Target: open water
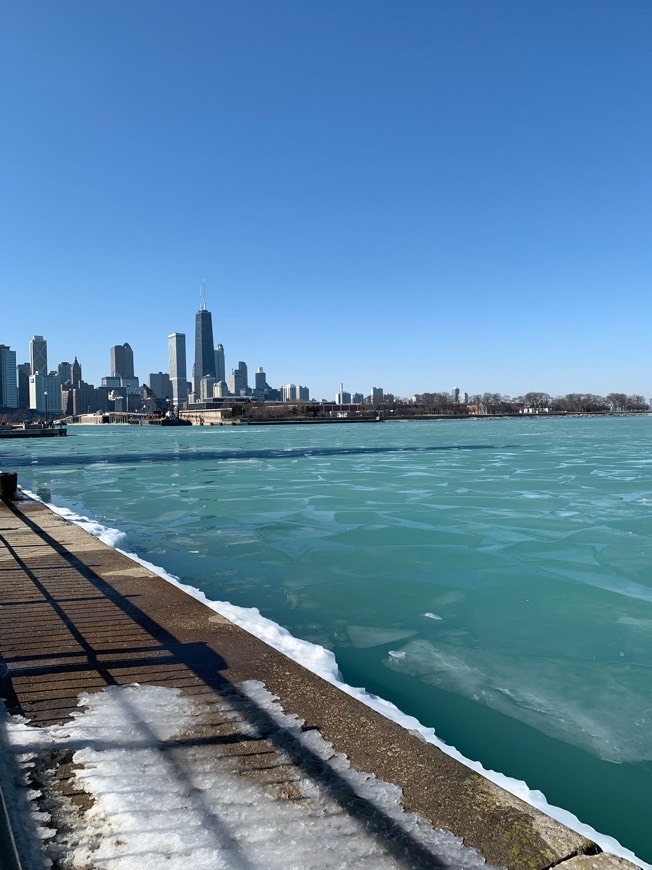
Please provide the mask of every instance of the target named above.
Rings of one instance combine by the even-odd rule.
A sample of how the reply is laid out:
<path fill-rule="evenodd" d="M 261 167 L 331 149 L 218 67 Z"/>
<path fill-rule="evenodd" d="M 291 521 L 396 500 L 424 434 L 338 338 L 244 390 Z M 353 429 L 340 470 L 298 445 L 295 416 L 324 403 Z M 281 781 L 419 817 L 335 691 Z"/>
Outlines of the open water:
<path fill-rule="evenodd" d="M 255 608 L 296 635 L 333 650 L 345 681 L 393 701 L 467 756 L 543 791 L 548 799 L 652 862 L 652 583 L 652 417 L 634 418 L 493 420 L 279 427 L 70 427 L 68 438 L 0 442 L 0 468 L 18 470 L 20 484 L 45 500 L 127 533 L 123 546 L 215 599 Z"/>

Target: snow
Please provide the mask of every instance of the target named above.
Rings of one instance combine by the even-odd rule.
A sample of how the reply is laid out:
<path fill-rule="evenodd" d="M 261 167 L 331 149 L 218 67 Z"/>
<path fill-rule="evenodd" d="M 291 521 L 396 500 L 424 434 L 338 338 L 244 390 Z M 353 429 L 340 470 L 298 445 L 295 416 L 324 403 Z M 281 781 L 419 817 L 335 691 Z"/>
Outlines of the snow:
<path fill-rule="evenodd" d="M 388 845 L 387 832 L 400 831 L 392 838 L 401 853 L 401 837 L 416 843 L 436 861 L 471 870 L 487 866 L 478 854 L 448 832 L 435 830 L 419 816 L 402 811 L 399 788 L 356 770 L 315 731 L 302 731 L 302 721 L 285 713 L 261 682 L 244 683 L 244 695 L 197 701 L 170 687 L 136 685 L 124 687 L 112 686 L 100 692 L 80 696 L 80 707 L 67 724 L 36 728 L 15 717 L 3 717 L 10 745 L 25 772 L 47 764 L 47 758 L 72 752 L 76 782 L 93 800 L 83 815 L 63 794 L 58 797 L 60 808 L 49 807 L 61 829 L 55 839 L 54 818 L 37 808 L 32 818 L 42 838 L 47 859 L 61 867 L 124 870 L 227 868 L 234 870 L 303 870 L 351 867 L 374 870 L 406 866 Z M 206 740 L 202 726 L 217 719 L 229 741 Z M 255 722 L 263 719 L 277 728 L 251 751 L 252 741 L 260 739 Z M 24 799 L 14 777 L 9 804 L 16 810 Z M 253 759 L 259 772 L 264 761 L 262 780 L 247 769 L 246 759 Z M 314 772 L 314 758 L 325 761 L 327 776 Z M 298 751 L 313 761 L 310 766 L 297 763 Z M 31 804 L 38 807 L 40 794 L 35 792 Z M 236 745 L 236 753 L 223 748 Z M 353 791 L 358 798 L 346 801 Z"/>

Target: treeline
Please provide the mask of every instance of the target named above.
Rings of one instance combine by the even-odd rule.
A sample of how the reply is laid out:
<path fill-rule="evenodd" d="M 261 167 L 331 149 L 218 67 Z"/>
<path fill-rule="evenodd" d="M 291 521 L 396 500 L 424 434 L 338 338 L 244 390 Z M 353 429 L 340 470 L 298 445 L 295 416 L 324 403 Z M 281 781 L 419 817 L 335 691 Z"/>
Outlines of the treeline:
<path fill-rule="evenodd" d="M 558 413 L 623 413 L 647 411 L 650 407 L 643 396 L 614 393 L 604 396 L 587 393 L 570 393 L 564 396 L 552 396 L 543 392 L 528 392 L 522 396 L 512 397 L 497 393 L 487 393 L 469 396 L 468 405 L 453 401 L 449 393 L 423 393 L 414 397 L 413 407 L 422 409 L 424 413 L 453 413 L 466 412 L 467 408 L 477 413 L 492 414 L 502 414 L 519 413 L 523 411 Z"/>
<path fill-rule="evenodd" d="M 522 396 L 512 397 L 498 393 L 485 393 L 468 396 L 468 403 L 454 400 L 450 393 L 436 392 L 416 395 L 408 400 L 386 394 L 381 401 L 373 403 L 368 399 L 360 406 L 337 406 L 333 403 L 297 402 L 283 404 L 258 402 L 233 407 L 233 416 L 257 421 L 274 420 L 290 420 L 294 418 L 319 418 L 345 415 L 354 416 L 416 417 L 422 415 L 468 416 L 473 415 L 502 415 L 526 413 L 540 414 L 607 413 L 628 413 L 649 411 L 649 405 L 642 396 L 613 393 L 603 396 L 587 393 L 571 393 L 564 396 L 553 397 L 543 392 L 529 392 Z"/>

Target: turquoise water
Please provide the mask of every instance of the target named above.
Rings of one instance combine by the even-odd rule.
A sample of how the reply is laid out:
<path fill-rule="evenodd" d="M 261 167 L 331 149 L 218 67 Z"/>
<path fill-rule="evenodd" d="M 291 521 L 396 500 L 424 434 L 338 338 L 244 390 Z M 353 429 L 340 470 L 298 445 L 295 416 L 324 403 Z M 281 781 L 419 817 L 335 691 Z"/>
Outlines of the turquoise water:
<path fill-rule="evenodd" d="M 652 844 L 647 813 L 652 797 L 652 463 L 649 453 L 652 418 L 601 418 L 597 419 L 464 421 L 301 427 L 241 427 L 162 429 L 155 427 L 72 427 L 68 439 L 0 442 L 0 467 L 19 471 L 20 484 L 52 502 L 127 533 L 125 548 L 163 567 L 213 598 L 255 608 L 293 633 L 333 650 L 345 680 L 395 702 L 469 757 L 542 790 L 550 802 L 566 808 L 652 862 Z"/>

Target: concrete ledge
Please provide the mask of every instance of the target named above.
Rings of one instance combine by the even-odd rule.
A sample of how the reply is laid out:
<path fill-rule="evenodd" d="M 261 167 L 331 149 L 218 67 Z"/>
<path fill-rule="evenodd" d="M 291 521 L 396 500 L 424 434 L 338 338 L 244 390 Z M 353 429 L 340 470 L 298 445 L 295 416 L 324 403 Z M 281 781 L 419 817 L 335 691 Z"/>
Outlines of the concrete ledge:
<path fill-rule="evenodd" d="M 541 870 L 560 865 L 571 870 L 621 870 L 635 865 L 601 852 L 595 844 L 514 797 L 429 744 L 355 700 L 173 586 L 34 501 L 24 499 L 12 504 L 0 504 L 0 650 L 10 671 L 4 682 L 4 695 L 9 707 L 18 710 L 36 725 L 65 721 L 76 706 L 80 691 L 97 691 L 109 683 L 177 686 L 197 698 L 239 687 L 246 680 L 259 680 L 278 697 L 285 712 L 295 714 L 347 756 L 355 769 L 369 772 L 402 788 L 405 810 L 421 814 L 436 828 L 448 830 L 479 851 L 489 863 L 519 870 Z"/>

